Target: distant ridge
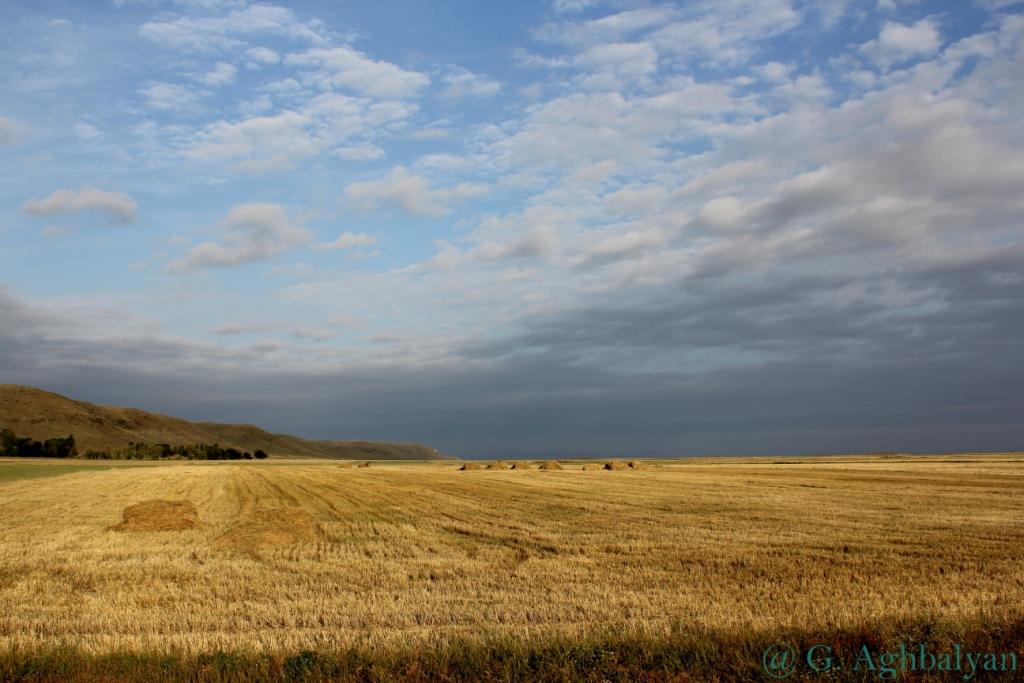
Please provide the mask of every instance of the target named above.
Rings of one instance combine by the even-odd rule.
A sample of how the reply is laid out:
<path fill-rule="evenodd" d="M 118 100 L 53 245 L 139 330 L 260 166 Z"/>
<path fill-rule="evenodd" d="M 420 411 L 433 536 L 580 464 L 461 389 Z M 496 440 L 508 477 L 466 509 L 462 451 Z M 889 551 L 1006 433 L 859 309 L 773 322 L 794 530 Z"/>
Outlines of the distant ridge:
<path fill-rule="evenodd" d="M 383 460 L 435 460 L 451 458 L 425 445 L 359 441 L 312 440 L 284 434 L 273 434 L 253 425 L 195 422 L 132 408 L 99 405 L 73 400 L 58 394 L 22 385 L 0 384 L 0 425 L 10 428 L 18 435 L 40 440 L 74 434 L 79 451 L 123 448 L 131 442 L 152 444 L 163 443 L 173 444 L 215 443 L 245 451 L 263 450 L 275 457 Z"/>

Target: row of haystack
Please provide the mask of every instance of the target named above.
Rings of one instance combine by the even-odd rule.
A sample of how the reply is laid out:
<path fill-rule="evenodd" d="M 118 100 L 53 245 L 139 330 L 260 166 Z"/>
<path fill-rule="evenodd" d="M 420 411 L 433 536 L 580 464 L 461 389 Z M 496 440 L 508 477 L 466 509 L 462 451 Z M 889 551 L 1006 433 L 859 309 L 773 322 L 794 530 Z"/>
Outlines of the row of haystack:
<path fill-rule="evenodd" d="M 491 470 L 525 470 L 532 469 L 531 464 L 523 461 L 516 461 L 509 463 L 502 461 L 496 461 L 485 465 L 478 462 L 466 462 L 460 467 L 460 471 Z M 582 470 L 586 471 L 603 469 L 613 471 L 639 470 L 646 469 L 646 464 L 640 461 L 631 461 L 627 463 L 620 461 L 610 461 L 602 465 L 595 463 L 587 463 L 582 466 Z M 547 471 L 564 470 L 563 466 L 558 461 L 546 461 L 537 463 L 537 470 Z"/>

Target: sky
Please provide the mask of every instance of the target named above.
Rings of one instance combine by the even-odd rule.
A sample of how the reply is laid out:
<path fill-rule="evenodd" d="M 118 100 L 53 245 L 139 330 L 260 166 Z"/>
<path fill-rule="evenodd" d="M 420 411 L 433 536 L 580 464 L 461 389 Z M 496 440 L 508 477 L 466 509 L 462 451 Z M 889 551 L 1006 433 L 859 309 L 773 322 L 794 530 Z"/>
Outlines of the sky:
<path fill-rule="evenodd" d="M 4 0 L 0 38 L 0 382 L 24 383 L 95 402 L 134 406 L 192 419 L 244 422 L 308 437 L 422 442 L 460 456 L 689 455 L 1021 449 L 1024 439 L 1024 3 L 1005 0 L 699 0 L 671 3 L 634 0 L 248 2 L 244 0 Z"/>

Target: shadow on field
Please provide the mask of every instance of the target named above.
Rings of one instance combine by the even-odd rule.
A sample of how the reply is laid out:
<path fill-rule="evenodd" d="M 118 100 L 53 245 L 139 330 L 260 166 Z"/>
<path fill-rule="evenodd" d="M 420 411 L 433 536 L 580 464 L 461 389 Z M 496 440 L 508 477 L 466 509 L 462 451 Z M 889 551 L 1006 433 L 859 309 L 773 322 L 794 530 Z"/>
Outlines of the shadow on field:
<path fill-rule="evenodd" d="M 436 648 L 387 652 L 356 649 L 331 652 L 308 651 L 276 654 L 218 652 L 194 656 L 148 653 L 85 654 L 72 649 L 0 652 L 0 681 L 345 681 L 755 681 L 882 681 L 1021 680 L 1021 653 L 1024 646 L 1024 617 L 1011 620 L 965 623 L 938 621 L 891 622 L 823 633 L 784 631 L 754 634 L 680 631 L 665 637 L 627 636 L 610 633 L 575 640 L 559 639 L 532 644 L 505 640 L 453 641 Z M 912 652 L 922 645 L 931 653 L 953 652 L 957 646 L 975 653 L 1016 653 L 1016 671 L 985 672 L 981 665 L 968 677 L 965 659 L 960 670 L 899 671 L 882 665 L 881 654 L 898 652 L 902 643 Z M 777 652 L 780 644 L 799 654 L 788 670 L 765 670 L 765 652 Z M 843 666 L 816 672 L 803 654 L 817 646 Z M 872 668 L 863 659 L 864 651 L 873 653 Z M 824 666 L 820 656 L 813 666 Z M 852 666 L 860 659 L 859 671 Z"/>

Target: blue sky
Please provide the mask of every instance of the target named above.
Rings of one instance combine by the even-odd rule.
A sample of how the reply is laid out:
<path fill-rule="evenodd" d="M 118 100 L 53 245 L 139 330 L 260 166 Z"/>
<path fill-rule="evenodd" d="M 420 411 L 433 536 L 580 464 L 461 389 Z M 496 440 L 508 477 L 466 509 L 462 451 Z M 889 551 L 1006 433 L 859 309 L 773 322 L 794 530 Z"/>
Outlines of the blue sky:
<path fill-rule="evenodd" d="M 1018 356 L 1022 286 L 1024 2 L 729 0 L 669 3 L 631 1 L 250 3 L 243 0 L 97 0 L 89 2 L 8 2 L 0 36 L 0 314 L 0 379 L 202 419 L 243 420 L 312 436 L 420 440 L 465 455 L 991 449 L 1019 447 L 1022 369 Z"/>

